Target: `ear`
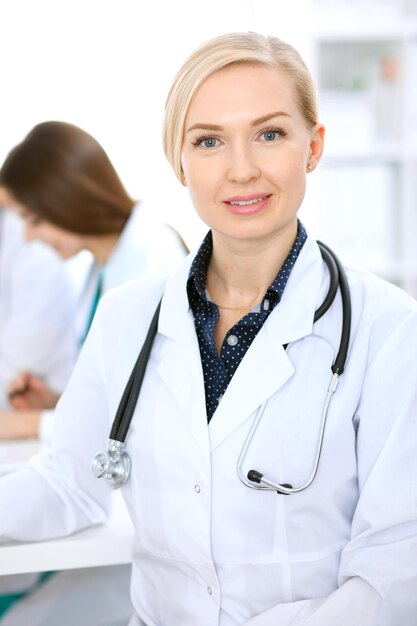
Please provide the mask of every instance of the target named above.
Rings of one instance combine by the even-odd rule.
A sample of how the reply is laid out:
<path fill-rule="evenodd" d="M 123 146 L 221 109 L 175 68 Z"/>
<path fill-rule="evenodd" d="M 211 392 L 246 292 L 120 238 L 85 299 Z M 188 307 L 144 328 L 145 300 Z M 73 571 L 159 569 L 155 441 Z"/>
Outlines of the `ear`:
<path fill-rule="evenodd" d="M 307 170 L 311 171 L 316 168 L 321 158 L 323 152 L 324 146 L 325 127 L 322 123 L 317 123 L 314 128 L 312 132 L 312 136 L 310 144 L 309 158 L 308 159 Z"/>

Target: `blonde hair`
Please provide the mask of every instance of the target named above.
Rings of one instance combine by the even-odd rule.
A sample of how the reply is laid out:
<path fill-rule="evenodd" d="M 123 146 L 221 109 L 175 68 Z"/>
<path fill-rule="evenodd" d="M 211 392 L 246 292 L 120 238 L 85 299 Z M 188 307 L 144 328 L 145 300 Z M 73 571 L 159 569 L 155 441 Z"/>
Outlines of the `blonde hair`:
<path fill-rule="evenodd" d="M 203 82 L 212 74 L 230 65 L 243 63 L 268 65 L 284 71 L 293 80 L 299 107 L 308 125 L 314 127 L 318 120 L 316 97 L 311 75 L 299 53 L 290 45 L 275 37 L 264 36 L 253 32 L 229 33 L 209 40 L 197 49 L 185 62 L 176 75 L 166 100 L 163 128 L 163 141 L 165 154 L 178 179 L 182 182 L 181 153 L 185 120 L 191 100 Z"/>

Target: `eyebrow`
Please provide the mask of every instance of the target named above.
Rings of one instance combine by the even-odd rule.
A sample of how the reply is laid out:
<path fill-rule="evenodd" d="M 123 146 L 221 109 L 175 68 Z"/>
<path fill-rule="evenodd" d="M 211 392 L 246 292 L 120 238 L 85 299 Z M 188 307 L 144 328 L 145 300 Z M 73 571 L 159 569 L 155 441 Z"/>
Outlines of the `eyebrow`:
<path fill-rule="evenodd" d="M 278 111 L 266 115 L 256 119 L 251 122 L 251 126 L 254 127 L 266 122 L 273 118 L 282 116 L 291 117 L 290 114 L 283 111 Z M 217 131 L 221 131 L 225 129 L 221 126 L 213 124 L 198 123 L 191 126 L 187 131 L 187 133 L 197 129 L 206 130 Z"/>
<path fill-rule="evenodd" d="M 253 127 L 259 125 L 276 117 L 284 116 L 288 117 L 292 117 L 289 113 L 282 111 L 278 111 L 266 115 L 256 119 L 251 124 Z"/>

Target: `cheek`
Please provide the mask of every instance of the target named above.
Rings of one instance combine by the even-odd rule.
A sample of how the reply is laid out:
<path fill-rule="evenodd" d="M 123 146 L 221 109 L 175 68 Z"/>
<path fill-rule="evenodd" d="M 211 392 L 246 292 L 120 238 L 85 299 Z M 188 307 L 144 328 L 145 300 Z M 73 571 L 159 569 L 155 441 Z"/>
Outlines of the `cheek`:
<path fill-rule="evenodd" d="M 264 163 L 263 171 L 263 175 L 273 181 L 275 181 L 278 186 L 289 189 L 305 183 L 306 171 L 303 157 L 300 153 L 294 154 L 290 153 L 284 157 L 286 158 L 272 159 Z"/>
<path fill-rule="evenodd" d="M 68 246 L 68 242 L 67 238 L 53 231 L 44 230 L 39 236 L 42 241 L 58 251 L 65 250 Z"/>
<path fill-rule="evenodd" d="M 186 154 L 182 159 L 181 163 L 184 176 L 188 186 L 193 186 L 195 181 L 198 181 L 201 175 L 201 169 L 194 159 L 187 158 Z"/>
<path fill-rule="evenodd" d="M 49 231 L 42 232 L 42 231 L 39 233 L 39 237 L 46 243 L 52 246 L 59 244 L 59 238 L 55 233 L 47 232 Z"/>
<path fill-rule="evenodd" d="M 197 185 L 192 183 L 187 184 L 187 185 L 190 198 L 194 208 L 198 215 L 204 220 L 204 215 L 206 211 L 208 201 L 208 197 L 201 185 Z"/>
<path fill-rule="evenodd" d="M 84 249 L 84 243 L 82 239 L 76 238 L 74 241 L 73 246 L 73 250 L 76 252 L 78 252 Z"/>
<path fill-rule="evenodd" d="M 191 201 L 198 216 L 210 227 L 212 226 L 212 221 L 217 204 L 218 192 L 218 186 L 213 179 L 212 172 L 209 168 L 206 169 L 194 168 L 184 173 L 186 177 L 186 182 Z"/>
<path fill-rule="evenodd" d="M 69 236 L 63 236 L 59 238 L 57 238 L 56 243 L 60 246 L 62 250 L 70 252 L 78 251 L 80 248 L 78 238 L 73 237 Z"/>
<path fill-rule="evenodd" d="M 185 164 L 183 169 L 184 173 L 185 181 L 192 199 L 196 201 L 209 195 L 212 188 L 212 172 L 210 168 L 205 168 L 200 164 Z"/>
<path fill-rule="evenodd" d="M 214 192 L 215 186 L 221 172 L 221 164 L 217 155 L 203 155 L 199 153 L 184 150 L 181 160 L 182 169 L 186 184 L 191 194 L 195 196 Z"/>

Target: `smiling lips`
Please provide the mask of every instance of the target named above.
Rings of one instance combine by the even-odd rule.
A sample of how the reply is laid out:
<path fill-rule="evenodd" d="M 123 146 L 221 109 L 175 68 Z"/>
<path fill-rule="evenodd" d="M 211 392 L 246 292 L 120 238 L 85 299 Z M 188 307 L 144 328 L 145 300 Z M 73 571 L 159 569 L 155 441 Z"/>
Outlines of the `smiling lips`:
<path fill-rule="evenodd" d="M 227 209 L 232 213 L 239 215 L 250 215 L 259 212 L 265 208 L 271 196 L 267 194 L 254 195 L 231 197 L 224 201 Z"/>

